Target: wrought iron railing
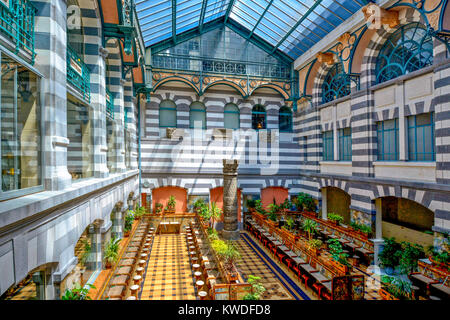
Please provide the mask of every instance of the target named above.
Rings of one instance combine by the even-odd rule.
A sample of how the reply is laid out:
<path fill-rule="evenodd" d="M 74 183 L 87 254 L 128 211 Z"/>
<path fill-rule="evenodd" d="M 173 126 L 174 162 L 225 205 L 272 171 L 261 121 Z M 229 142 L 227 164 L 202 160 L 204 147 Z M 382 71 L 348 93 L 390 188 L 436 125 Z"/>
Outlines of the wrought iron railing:
<path fill-rule="evenodd" d="M 158 69 L 165 69 L 185 71 L 222 74 L 244 76 L 267 78 L 281 79 L 285 80 L 290 79 L 291 69 L 289 65 L 243 61 L 216 59 L 201 57 L 184 56 L 169 54 L 159 53 L 152 56 L 152 67 Z"/>
<path fill-rule="evenodd" d="M 110 119 L 114 119 L 114 99 L 111 93 L 107 88 L 106 91 L 106 114 Z"/>
<path fill-rule="evenodd" d="M 87 66 L 74 50 L 67 45 L 67 81 L 78 91 L 85 101 L 90 102 L 90 72 Z"/>
<path fill-rule="evenodd" d="M 0 5 L 0 30 L 14 43 L 16 53 L 21 49 L 26 50 L 32 57 L 32 62 L 34 62 L 35 52 L 34 41 L 35 43 L 34 26 L 34 20 L 36 9 L 28 0 L 9 0 L 9 7 L 3 0 Z"/>

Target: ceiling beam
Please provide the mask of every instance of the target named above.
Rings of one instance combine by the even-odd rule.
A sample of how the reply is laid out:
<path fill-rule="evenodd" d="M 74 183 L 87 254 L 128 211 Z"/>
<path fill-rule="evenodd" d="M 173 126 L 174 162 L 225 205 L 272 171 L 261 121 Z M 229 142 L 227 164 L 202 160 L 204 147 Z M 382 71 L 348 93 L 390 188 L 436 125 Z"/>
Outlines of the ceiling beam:
<path fill-rule="evenodd" d="M 172 39 L 174 44 L 178 43 L 177 42 L 176 37 L 176 14 L 177 0 L 172 0 Z"/>
<path fill-rule="evenodd" d="M 208 0 L 203 0 L 202 5 L 199 21 L 199 30 L 200 34 L 202 32 L 204 20 L 207 6 Z"/>
<path fill-rule="evenodd" d="M 260 22 L 261 21 L 268 10 L 269 8 L 272 4 L 274 0 L 270 0 L 270 1 L 261 15 L 255 25 L 251 31 L 251 32 L 249 36 L 250 39 L 253 35 L 253 34 Z"/>
<path fill-rule="evenodd" d="M 230 14 L 235 2 L 235 0 L 230 0 L 225 16 L 224 21 L 225 25 L 226 24 L 228 20 Z"/>
<path fill-rule="evenodd" d="M 281 44 L 291 35 L 293 31 L 297 29 L 297 28 L 314 10 L 322 1 L 323 0 L 317 0 L 308 10 L 297 22 L 289 31 L 274 47 L 272 53 L 276 51 Z"/>

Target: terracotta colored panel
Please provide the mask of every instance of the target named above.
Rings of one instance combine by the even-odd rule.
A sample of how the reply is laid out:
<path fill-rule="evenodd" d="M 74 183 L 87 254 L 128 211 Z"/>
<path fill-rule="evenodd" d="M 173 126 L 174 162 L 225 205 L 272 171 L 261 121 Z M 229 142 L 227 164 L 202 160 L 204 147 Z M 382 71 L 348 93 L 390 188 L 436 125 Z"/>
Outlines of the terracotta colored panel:
<path fill-rule="evenodd" d="M 374 35 L 376 31 L 375 29 L 369 29 L 365 31 L 360 40 L 354 53 L 352 62 L 351 71 L 353 73 L 360 73 L 365 51 L 366 50 L 368 46 L 370 41 Z"/>
<path fill-rule="evenodd" d="M 166 187 L 162 187 L 152 190 L 152 194 L 153 212 L 154 212 L 156 203 L 161 203 L 164 209 L 165 208 L 171 195 L 175 197 L 176 201 L 175 212 L 178 213 L 182 213 L 187 212 L 187 193 L 186 189 L 179 187 L 168 186 Z"/>
<path fill-rule="evenodd" d="M 103 15 L 104 23 L 119 24 L 117 1 L 115 0 L 101 0 L 101 6 Z"/>
<path fill-rule="evenodd" d="M 211 202 L 215 202 L 217 206 L 221 208 L 223 211 L 223 187 L 216 187 L 218 188 L 210 189 L 210 200 Z M 238 221 L 242 220 L 241 219 L 241 191 L 242 190 L 238 189 Z M 221 221 L 223 221 L 223 214 L 220 220 Z"/>
<path fill-rule="evenodd" d="M 268 205 L 273 203 L 274 198 L 275 199 L 275 203 L 278 205 L 282 203 L 287 199 L 288 199 L 288 189 L 281 187 L 267 187 L 269 188 L 262 189 L 261 192 L 261 203 L 263 207 L 267 210 Z"/>
<path fill-rule="evenodd" d="M 146 193 L 142 193 L 141 196 L 141 202 L 143 207 L 148 208 L 147 205 L 147 195 Z"/>
<path fill-rule="evenodd" d="M 135 62 L 134 59 L 134 47 L 131 48 L 132 51 L 131 52 L 129 55 L 126 54 L 124 50 L 124 46 L 122 42 L 120 42 L 120 44 L 122 52 L 123 62 L 131 63 Z"/>
<path fill-rule="evenodd" d="M 308 95 L 312 95 L 313 85 L 314 87 L 314 82 L 321 64 L 317 61 L 316 61 L 312 67 L 308 77 L 307 80 L 306 90 L 305 94 Z"/>
<path fill-rule="evenodd" d="M 133 68 L 132 73 L 133 71 L 133 77 L 134 83 L 143 83 L 143 80 L 142 69 L 140 66 L 138 67 Z"/>

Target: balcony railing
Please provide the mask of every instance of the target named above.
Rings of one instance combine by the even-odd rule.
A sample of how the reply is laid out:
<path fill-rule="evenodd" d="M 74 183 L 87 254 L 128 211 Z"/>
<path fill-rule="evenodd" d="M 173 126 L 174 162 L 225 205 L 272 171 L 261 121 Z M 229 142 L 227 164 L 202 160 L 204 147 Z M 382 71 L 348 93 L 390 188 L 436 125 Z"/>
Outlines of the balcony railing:
<path fill-rule="evenodd" d="M 0 30 L 12 41 L 15 46 L 15 50 L 17 53 L 21 49 L 23 49 L 29 53 L 32 58 L 32 62 L 34 62 L 35 52 L 34 42 L 35 38 L 34 33 L 34 20 L 36 9 L 28 0 L 10 0 L 6 4 L 3 0 L 0 4 Z"/>
<path fill-rule="evenodd" d="M 86 102 L 90 103 L 90 72 L 88 68 L 80 57 L 76 53 L 73 49 L 67 46 L 67 81 L 76 89 Z"/>
<path fill-rule="evenodd" d="M 203 57 L 193 57 L 159 53 L 152 56 L 152 67 L 155 68 L 195 72 L 221 74 L 255 77 L 279 79 L 285 80 L 290 79 L 290 66 L 281 64 L 252 62 L 246 61 L 241 61 L 218 59 Z"/>
<path fill-rule="evenodd" d="M 111 93 L 107 88 L 106 91 L 106 114 L 110 119 L 114 119 L 114 99 Z"/>

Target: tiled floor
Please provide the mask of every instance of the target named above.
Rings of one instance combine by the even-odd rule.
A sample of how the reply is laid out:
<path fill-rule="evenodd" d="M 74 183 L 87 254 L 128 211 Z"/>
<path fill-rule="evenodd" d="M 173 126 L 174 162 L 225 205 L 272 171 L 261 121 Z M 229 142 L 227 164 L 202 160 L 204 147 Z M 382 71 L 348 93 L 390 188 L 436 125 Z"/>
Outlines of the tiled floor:
<path fill-rule="evenodd" d="M 187 248 L 185 237 L 181 234 L 169 234 L 165 235 L 156 235 L 151 249 L 150 257 L 144 277 L 144 282 L 140 298 L 142 300 L 194 300 L 196 299 L 192 273 Z"/>
<path fill-rule="evenodd" d="M 288 283 L 287 279 L 291 279 L 286 274 L 282 275 L 280 271 L 275 269 L 266 258 L 261 255 L 255 247 L 256 243 L 252 244 L 244 239 L 246 238 L 242 237 L 237 243 L 241 256 L 237 264 L 238 268 L 242 273 L 246 280 L 250 274 L 261 278 L 261 283 L 265 286 L 266 290 L 262 297 L 263 300 L 295 300 L 293 299 L 303 300 L 300 294 Z"/>

